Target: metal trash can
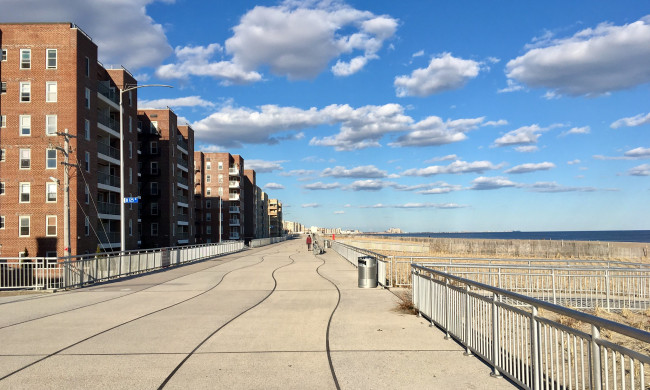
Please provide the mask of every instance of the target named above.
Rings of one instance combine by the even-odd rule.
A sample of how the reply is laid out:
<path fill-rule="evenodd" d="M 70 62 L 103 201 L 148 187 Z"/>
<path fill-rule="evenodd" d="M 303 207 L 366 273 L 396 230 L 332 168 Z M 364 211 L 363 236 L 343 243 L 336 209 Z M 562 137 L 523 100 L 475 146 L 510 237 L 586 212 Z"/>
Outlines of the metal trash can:
<path fill-rule="evenodd" d="M 377 277 L 377 259 L 373 257 L 369 256 L 358 257 L 358 288 L 376 288 L 378 284 Z"/>

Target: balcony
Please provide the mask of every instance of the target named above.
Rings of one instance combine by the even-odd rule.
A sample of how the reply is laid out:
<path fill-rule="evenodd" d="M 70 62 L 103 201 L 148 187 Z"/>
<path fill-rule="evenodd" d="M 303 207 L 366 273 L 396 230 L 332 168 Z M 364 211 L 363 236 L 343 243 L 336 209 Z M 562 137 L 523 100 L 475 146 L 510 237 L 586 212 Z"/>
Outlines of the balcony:
<path fill-rule="evenodd" d="M 118 160 L 120 160 L 120 150 L 105 143 L 100 141 L 97 142 L 98 153 L 111 158 Z"/>
<path fill-rule="evenodd" d="M 188 204 L 188 198 L 187 196 L 179 195 L 177 197 L 177 202 L 180 203 Z"/>
<path fill-rule="evenodd" d="M 230 232 L 229 239 L 232 240 L 239 240 L 240 236 L 238 232 Z"/>
<path fill-rule="evenodd" d="M 177 161 L 178 165 L 185 168 L 187 171 L 188 167 L 188 163 L 187 161 L 180 158 L 178 158 Z"/>
<path fill-rule="evenodd" d="M 240 213 L 240 208 L 236 206 L 230 206 L 229 209 L 229 213 L 233 214 L 237 214 Z"/>
<path fill-rule="evenodd" d="M 177 146 L 183 149 L 187 152 L 189 149 L 188 145 L 188 141 L 183 137 L 182 136 L 178 136 L 177 141 Z"/>
<path fill-rule="evenodd" d="M 239 170 L 235 168 L 229 168 L 229 175 L 238 176 L 239 176 Z"/>
<path fill-rule="evenodd" d="M 240 226 L 240 219 L 230 219 L 229 222 L 229 226 Z"/>
<path fill-rule="evenodd" d="M 239 201 L 240 199 L 240 194 L 238 193 L 229 193 L 229 199 L 227 200 L 235 201 Z"/>
<path fill-rule="evenodd" d="M 115 187 L 119 189 L 120 185 L 120 180 L 119 176 L 110 175 L 110 174 L 102 172 L 97 172 L 98 184 L 100 184 L 108 186 Z"/>
<path fill-rule="evenodd" d="M 105 97 L 114 103 L 119 106 L 119 94 L 115 89 L 111 89 L 107 84 L 101 81 L 98 81 L 97 88 L 98 92 Z"/>
<path fill-rule="evenodd" d="M 97 233 L 99 238 L 99 242 L 102 244 L 110 244 L 114 243 L 119 244 L 120 242 L 120 233 L 118 232 L 105 232 L 100 229 Z"/>
<path fill-rule="evenodd" d="M 240 181 L 229 181 L 229 188 L 239 188 L 240 186 Z"/>
<path fill-rule="evenodd" d="M 113 215 L 119 216 L 120 214 L 120 204 L 104 202 L 97 202 L 98 213 L 100 214 Z"/>
<path fill-rule="evenodd" d="M 98 123 L 103 125 L 119 133 L 119 121 L 114 119 L 109 116 L 111 115 L 101 112 L 97 112 Z"/>
<path fill-rule="evenodd" d="M 177 222 L 182 223 L 183 223 L 187 224 L 189 221 L 189 215 L 187 214 L 180 214 L 178 215 L 177 216 Z"/>

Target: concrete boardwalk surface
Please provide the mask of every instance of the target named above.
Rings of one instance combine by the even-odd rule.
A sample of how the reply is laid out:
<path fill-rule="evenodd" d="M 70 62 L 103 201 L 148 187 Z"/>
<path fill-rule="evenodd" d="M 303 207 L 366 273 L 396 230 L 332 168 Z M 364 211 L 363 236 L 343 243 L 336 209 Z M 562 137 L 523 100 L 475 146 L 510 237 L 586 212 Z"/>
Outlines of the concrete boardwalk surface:
<path fill-rule="evenodd" d="M 357 288 L 357 269 L 332 251 L 322 255 L 313 255 L 301 241 L 290 241 L 128 279 L 67 292 L 21 296 L 0 297 L 0 389 L 31 388 L 66 389 L 73 388 L 148 389 L 163 388 L 310 389 L 373 389 L 383 388 L 470 389 L 498 389 L 515 387 L 504 379 L 490 378 L 490 368 L 476 358 L 463 356 L 463 349 L 421 318 L 396 311 L 398 299 L 388 290 Z"/>

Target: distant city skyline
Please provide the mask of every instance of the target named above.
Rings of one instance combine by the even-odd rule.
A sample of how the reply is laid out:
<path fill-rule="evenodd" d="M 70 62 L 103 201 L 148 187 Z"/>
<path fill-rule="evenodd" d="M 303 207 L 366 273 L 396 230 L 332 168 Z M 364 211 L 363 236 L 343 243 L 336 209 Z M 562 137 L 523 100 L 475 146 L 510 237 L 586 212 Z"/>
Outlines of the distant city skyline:
<path fill-rule="evenodd" d="M 305 225 L 382 232 L 394 226 L 408 232 L 618 230 L 648 229 L 650 210 L 650 44 L 650 5 L 639 1 L 501 2 L 497 8 L 491 2 L 353 1 L 288 0 L 284 1 L 190 3 L 186 0 L 134 0 L 118 8 L 108 1 L 4 0 L 0 22 L 70 21 L 86 31 L 99 46 L 99 58 L 106 65 L 124 65 L 141 84 L 172 84 L 174 89 L 144 88 L 139 91 L 139 108 L 173 108 L 180 120 L 195 128 L 196 150 L 246 155 L 246 169 L 256 169 L 258 186 L 283 202 L 284 218 Z"/>

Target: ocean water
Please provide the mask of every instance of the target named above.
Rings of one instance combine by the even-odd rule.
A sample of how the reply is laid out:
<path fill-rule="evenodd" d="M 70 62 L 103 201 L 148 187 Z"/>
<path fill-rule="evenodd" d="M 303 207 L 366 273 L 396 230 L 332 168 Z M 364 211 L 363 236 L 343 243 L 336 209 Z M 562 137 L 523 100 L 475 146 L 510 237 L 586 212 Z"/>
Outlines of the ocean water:
<path fill-rule="evenodd" d="M 413 237 L 461 238 L 478 239 L 498 239 L 539 240 L 592 241 L 619 242 L 633 242 L 650 243 L 650 230 L 616 230 L 612 231 L 549 231 L 527 232 L 516 231 L 506 232 L 474 232 L 440 233 L 427 232 L 417 233 L 389 234 L 381 234 L 383 235 Z"/>

